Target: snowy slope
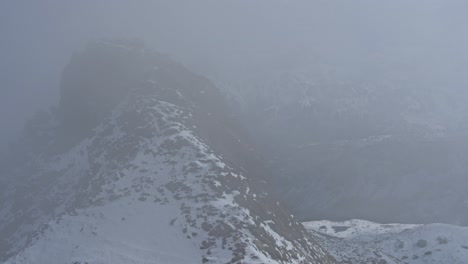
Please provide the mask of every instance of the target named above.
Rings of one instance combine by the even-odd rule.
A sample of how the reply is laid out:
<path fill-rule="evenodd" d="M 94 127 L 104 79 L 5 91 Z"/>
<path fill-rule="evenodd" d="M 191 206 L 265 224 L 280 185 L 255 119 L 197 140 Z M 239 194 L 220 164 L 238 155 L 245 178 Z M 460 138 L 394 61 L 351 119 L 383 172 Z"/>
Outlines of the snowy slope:
<path fill-rule="evenodd" d="M 305 227 L 312 232 L 322 234 L 325 248 L 334 255 L 336 259 L 342 263 L 438 263 L 443 264 L 447 263 L 458 264 L 468 263 L 468 228 L 443 224 L 414 225 L 396 224 L 379 224 L 361 220 L 352 220 L 341 222 L 317 221 L 304 223 Z"/>
<path fill-rule="evenodd" d="M 445 223 L 459 225 L 468 225 L 468 189 L 465 183 L 468 160 L 467 122 L 462 93 L 447 91 L 446 86 L 432 83 L 419 83 L 414 80 L 384 79 L 366 74 L 364 78 L 350 79 L 314 71 L 313 68 L 287 69 L 247 80 L 236 89 L 229 86 L 225 88 L 237 92 L 244 120 L 269 162 L 273 179 L 285 203 L 302 219 L 327 219 L 337 221 L 357 218 L 380 222 L 419 223 Z M 310 193 L 314 194 L 313 198 L 304 200 Z"/>
<path fill-rule="evenodd" d="M 52 222 L 48 223 L 48 227 L 41 238 L 19 255 L 11 259 L 5 263 L 177 263 L 190 263 L 202 258 L 201 252 L 197 250 L 192 241 L 186 238 L 184 234 L 174 227 L 165 224 L 178 216 L 178 211 L 173 208 L 162 205 L 152 206 L 145 203 L 133 203 L 129 200 L 115 202 L 102 206 L 78 210 L 75 215 L 65 215 Z"/>
<path fill-rule="evenodd" d="M 63 115 L 51 113 L 52 125 L 40 122 L 47 133 L 34 133 L 46 138 L 24 158 L 30 165 L 13 170 L 7 181 L 10 188 L 2 194 L 0 215 L 0 259 L 8 264 L 31 263 L 61 264 L 66 263 L 320 263 L 336 263 L 321 247 L 313 236 L 284 209 L 268 195 L 261 180 L 256 178 L 247 165 L 241 166 L 243 160 L 235 160 L 233 151 L 244 151 L 237 145 L 224 145 L 219 142 L 243 142 L 237 138 L 239 134 L 223 113 L 214 87 L 167 59 L 146 60 L 144 49 L 98 42 L 83 54 L 77 56 L 65 73 L 73 85 L 62 92 L 62 100 L 70 95 L 69 101 L 60 105 Z M 94 76 L 94 71 L 83 70 L 86 78 L 75 72 L 94 67 L 106 65 L 123 72 L 112 73 L 108 76 Z M 222 131 L 221 135 L 209 134 L 216 125 Z M 115 92 L 120 98 L 106 96 L 115 91 L 112 85 L 117 85 Z M 141 67 L 144 73 L 132 73 Z M 220 141 L 223 136 L 235 138 Z M 80 103 L 80 96 L 88 100 Z M 80 127 L 72 120 L 80 120 Z M 115 76 L 126 76 L 114 81 Z M 128 66 L 129 60 L 136 65 Z"/>

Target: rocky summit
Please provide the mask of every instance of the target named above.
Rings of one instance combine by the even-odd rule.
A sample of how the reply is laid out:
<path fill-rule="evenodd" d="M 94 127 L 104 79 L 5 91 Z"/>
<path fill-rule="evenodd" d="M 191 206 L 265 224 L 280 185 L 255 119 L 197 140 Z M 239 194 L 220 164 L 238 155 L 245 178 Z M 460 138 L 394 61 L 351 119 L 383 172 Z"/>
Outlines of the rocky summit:
<path fill-rule="evenodd" d="M 61 98 L 57 108 L 37 114 L 28 124 L 11 152 L 0 187 L 0 261 L 9 264 L 32 263 L 64 264 L 111 263 L 336 263 L 333 257 L 323 250 L 318 241 L 318 233 L 308 231 L 271 196 L 265 180 L 266 174 L 253 144 L 234 115 L 229 113 L 223 95 L 211 82 L 165 56 L 149 50 L 139 43 L 131 41 L 100 41 L 89 44 L 84 51 L 75 54 L 63 72 L 61 83 Z"/>

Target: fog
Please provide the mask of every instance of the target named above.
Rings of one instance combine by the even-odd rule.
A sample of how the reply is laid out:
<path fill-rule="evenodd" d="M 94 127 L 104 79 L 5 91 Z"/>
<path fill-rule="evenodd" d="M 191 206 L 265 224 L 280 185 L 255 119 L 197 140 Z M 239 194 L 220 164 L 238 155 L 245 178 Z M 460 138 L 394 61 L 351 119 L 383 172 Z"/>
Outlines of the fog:
<path fill-rule="evenodd" d="M 35 1 L 1 0 L 0 11 L 0 263 L 107 263 L 113 257 L 128 264 L 163 258 L 168 263 L 224 263 L 335 263 L 346 260 L 352 263 L 390 261 L 425 263 L 464 263 L 468 257 L 466 238 L 468 234 L 468 81 L 465 74 L 468 67 L 468 3 L 462 0 L 388 1 L 362 0 L 199 0 L 99 0 L 47 0 Z M 362 233 L 370 238 L 365 243 L 353 237 Z"/>
<path fill-rule="evenodd" d="M 169 54 L 198 71 L 211 76 L 225 76 L 234 79 L 259 72 L 318 64 L 326 65 L 331 70 L 363 79 L 411 76 L 422 83 L 449 82 L 465 85 L 463 69 L 467 61 L 466 43 L 468 35 L 464 10 L 468 5 L 463 1 L 394 1 L 388 2 L 364 1 L 152 1 L 145 0 L 141 1 L 19 1 L 5 0 L 0 3 L 1 58 L 0 62 L 2 89 L 1 103 L 2 149 L 34 111 L 57 102 L 59 77 L 71 54 L 90 40 L 102 38 L 134 38 L 143 40 L 156 50 Z"/>

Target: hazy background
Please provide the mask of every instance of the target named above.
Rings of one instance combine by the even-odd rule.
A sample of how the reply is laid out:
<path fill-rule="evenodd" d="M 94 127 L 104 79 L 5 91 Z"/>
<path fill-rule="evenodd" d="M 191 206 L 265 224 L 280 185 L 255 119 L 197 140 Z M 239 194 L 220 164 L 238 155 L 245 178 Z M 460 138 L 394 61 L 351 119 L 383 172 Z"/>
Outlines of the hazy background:
<path fill-rule="evenodd" d="M 192 197 L 197 204 L 183 208 L 182 216 L 197 211 L 204 222 L 215 220 L 211 206 L 200 207 L 214 199 L 225 200 L 225 194 L 237 189 L 244 198 L 238 201 L 241 209 L 246 207 L 253 218 L 271 226 L 275 234 L 265 229 L 251 229 L 253 236 L 285 235 L 292 241 L 304 240 L 300 225 L 282 225 L 296 221 L 364 219 L 380 223 L 445 223 L 468 227 L 468 82 L 466 77 L 468 66 L 468 1 L 461 0 L 164 0 L 0 0 L 0 215 L 0 256 L 0 260 L 20 251 L 46 222 L 70 211 L 73 219 L 90 219 L 92 228 L 75 237 L 101 241 L 96 229 L 107 217 L 114 218 L 124 204 L 102 209 L 103 214 L 94 214 L 94 205 L 104 205 L 124 195 L 137 200 L 151 199 L 153 190 L 168 189 L 176 199 L 174 207 Z M 205 164 L 211 163 L 213 155 L 221 157 L 234 172 L 245 172 L 249 180 L 220 179 L 211 192 L 207 182 L 189 189 L 191 176 L 218 174 L 219 170 L 193 168 L 185 160 L 193 158 Z M 142 57 L 140 51 L 127 52 L 118 42 L 105 42 L 85 47 L 90 40 L 122 38 L 143 40 L 149 48 L 165 54 L 187 66 L 188 71 L 155 54 Z M 424 232 L 408 238 L 405 250 L 398 244 L 384 243 L 404 254 L 413 251 L 427 259 L 430 246 L 441 246 L 437 225 L 431 242 L 419 247 L 418 237 L 429 239 Z M 27 126 L 21 141 L 8 152 L 7 145 L 15 140 L 25 122 L 38 110 L 59 104 L 59 90 L 62 94 L 58 110 L 36 116 Z M 161 170 L 169 182 L 151 181 L 154 166 L 139 158 L 150 154 L 162 164 Z M 181 113 L 167 114 L 173 107 L 166 104 L 141 103 L 139 97 L 153 91 L 158 100 L 175 103 Z M 57 226 L 37 239 L 39 247 L 73 225 Z M 192 75 L 191 71 L 208 77 L 227 95 L 228 101 L 204 79 Z M 88 251 L 65 243 L 74 257 L 86 257 Z M 115 185 L 112 179 L 135 174 L 135 179 Z M 174 166 L 189 174 L 183 179 L 171 174 Z M 145 140 L 174 133 L 176 140 Z M 175 133 L 186 133 L 186 129 L 196 137 L 179 140 Z M 73 53 L 85 51 L 70 65 L 66 67 Z M 264 183 L 270 183 L 272 198 L 263 191 Z M 154 116 L 156 123 L 139 126 Z M 122 217 L 121 226 L 135 225 Z M 207 192 L 200 201 L 197 189 Z M 276 210 L 280 200 L 287 210 Z M 127 107 L 111 110 L 123 101 Z M 268 239 L 267 248 L 274 249 L 274 242 Z M 234 257 L 243 250 L 241 246 L 233 251 Z M 457 250 L 461 244 L 450 244 L 450 249 Z M 112 120 L 101 122 L 112 111 Z M 227 216 L 244 210 L 228 210 Z M 123 99 L 131 89 L 131 99 Z M 60 88 L 62 70 L 65 78 Z M 450 235 L 446 240 L 456 242 Z"/>
<path fill-rule="evenodd" d="M 466 13 L 468 5 L 465 1 L 369 1 L 249 1 L 245 0 L 227 1 L 220 0 L 204 1 L 152 1 L 148 0 L 132 1 L 115 0 L 101 1 L 88 0 L 72 1 L 55 0 L 28 1 L 4 0 L 0 3 L 0 146 L 2 150 L 33 112 L 57 102 L 60 73 L 73 51 L 79 50 L 90 40 L 98 38 L 140 38 L 157 50 L 166 53 L 190 66 L 195 70 L 222 80 L 237 80 L 239 76 L 261 73 L 270 69 L 299 67 L 303 64 L 319 64 L 340 74 L 354 77 L 391 75 L 402 76 L 401 71 L 429 83 L 445 79 L 456 80 L 459 87 L 465 84 L 463 66 L 467 65 L 467 45 L 468 31 Z"/>

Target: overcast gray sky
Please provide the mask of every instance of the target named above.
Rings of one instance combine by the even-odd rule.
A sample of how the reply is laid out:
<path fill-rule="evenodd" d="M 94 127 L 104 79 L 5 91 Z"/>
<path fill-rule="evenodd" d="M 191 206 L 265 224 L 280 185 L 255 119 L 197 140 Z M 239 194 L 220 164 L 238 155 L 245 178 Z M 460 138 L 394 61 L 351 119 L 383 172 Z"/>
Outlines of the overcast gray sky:
<path fill-rule="evenodd" d="M 346 70 L 365 69 L 375 69 L 377 65 L 404 65 L 409 68 L 427 69 L 425 65 L 432 64 L 431 71 L 456 72 L 461 75 L 460 65 L 465 65 L 467 58 L 466 48 L 468 32 L 466 14 L 468 3 L 462 0 L 444 1 L 430 0 L 420 1 L 322 0 L 318 1 L 240 0 L 161 1 L 155 0 L 68 0 L 1 0 L 0 8 L 0 150 L 18 132 L 24 122 L 36 110 L 56 103 L 58 99 L 58 86 L 60 74 L 73 51 L 79 50 L 90 40 L 101 38 L 115 38 L 126 37 L 142 39 L 157 50 L 169 54 L 200 72 L 214 74 L 239 71 L 247 66 L 248 71 L 265 66 L 310 63 L 315 58 L 323 63 L 333 63 Z"/>

